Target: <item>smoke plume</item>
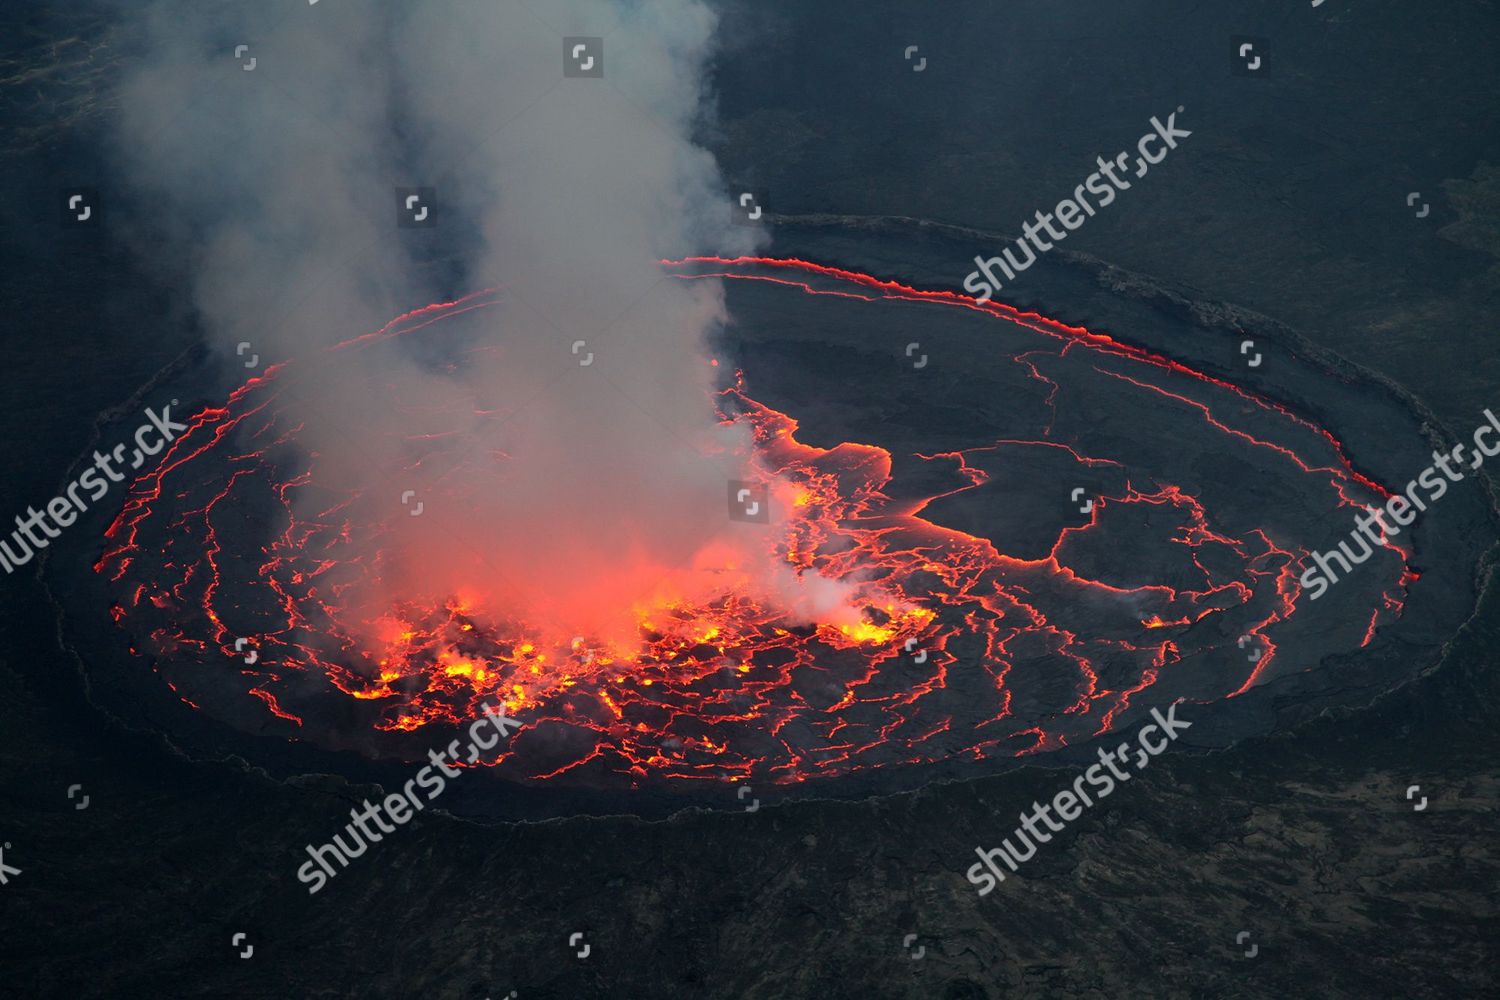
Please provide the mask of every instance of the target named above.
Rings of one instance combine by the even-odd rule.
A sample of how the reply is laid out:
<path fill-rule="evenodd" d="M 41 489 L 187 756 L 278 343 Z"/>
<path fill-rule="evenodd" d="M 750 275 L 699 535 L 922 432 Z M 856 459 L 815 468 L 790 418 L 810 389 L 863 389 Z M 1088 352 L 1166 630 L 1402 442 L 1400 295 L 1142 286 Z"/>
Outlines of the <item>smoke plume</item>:
<path fill-rule="evenodd" d="M 715 18 L 696 0 L 647 3 L 559 2 L 262 5 L 161 3 L 128 17 L 140 27 L 135 58 L 119 93 L 119 156 L 145 230 L 178 255 L 202 325 L 233 367 L 246 345 L 267 362 L 300 358 L 284 390 L 303 427 L 297 443 L 315 454 L 319 495 L 300 499 L 313 517 L 329 495 L 353 494 L 359 523 L 380 524 L 380 568 L 349 595 L 371 621 L 395 604 L 458 601 L 492 613 L 545 619 L 568 631 L 623 640 L 636 625 L 640 606 L 706 599 L 730 585 L 804 616 L 833 614 L 845 595 L 828 581 L 801 580 L 770 556 L 764 532 L 727 520 L 726 482 L 746 476 L 748 432 L 715 420 L 707 340 L 726 319 L 719 284 L 665 277 L 657 261 L 698 251 L 752 252 L 754 229 L 729 225 L 729 201 L 713 157 L 692 140 L 712 111 L 705 80 Z M 486 286 L 497 289 L 497 304 L 474 317 L 463 358 L 440 356 L 403 341 L 314 363 L 321 349 L 378 328 L 397 313 Z M 602 37 L 603 78 L 564 77 L 564 36 Z M 432 228 L 398 227 L 398 188 L 431 188 Z M 402 497 L 420 499 L 423 515 L 411 518 Z"/>

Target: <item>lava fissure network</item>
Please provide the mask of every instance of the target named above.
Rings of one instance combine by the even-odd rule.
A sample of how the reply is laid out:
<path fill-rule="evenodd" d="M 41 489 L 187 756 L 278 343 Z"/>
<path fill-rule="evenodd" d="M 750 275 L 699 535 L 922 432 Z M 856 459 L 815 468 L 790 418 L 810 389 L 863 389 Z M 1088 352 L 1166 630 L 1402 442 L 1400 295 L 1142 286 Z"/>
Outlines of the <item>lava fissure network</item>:
<path fill-rule="evenodd" d="M 1288 638 L 1320 651 L 1348 651 L 1371 643 L 1377 627 L 1400 616 L 1412 574 L 1409 554 L 1393 543 L 1363 570 L 1364 588 L 1349 586 L 1338 621 L 1309 621 L 1297 581 L 1299 560 L 1324 540 L 1324 525 L 1390 494 L 1356 469 L 1335 435 L 1293 409 L 1149 351 L 1035 314 L 794 259 L 692 258 L 662 264 L 682 281 L 717 280 L 849 333 L 848 365 L 860 350 L 860 326 L 928 331 L 907 340 L 929 342 L 956 309 L 992 344 L 994 383 L 955 382 L 936 400 L 909 361 L 890 393 L 848 392 L 852 409 L 828 412 L 810 437 L 807 415 L 764 403 L 771 378 L 748 361 L 705 406 L 705 419 L 744 423 L 753 432 L 753 472 L 767 483 L 777 516 L 770 525 L 724 522 L 805 578 L 841 582 L 858 614 L 800 621 L 732 589 L 709 601 L 636 607 L 639 636 L 626 642 L 573 634 L 565 622 L 529 621 L 460 593 L 430 607 L 398 602 L 372 620 L 355 620 L 344 595 L 390 571 L 386 558 L 411 511 L 359 502 L 358 491 L 320 481 L 318 455 L 301 447 L 282 392 L 296 372 L 400 340 L 461 365 L 460 329 L 500 297 L 493 290 L 418 310 L 319 355 L 276 366 L 195 415 L 158 467 L 133 483 L 94 568 L 113 594 L 112 617 L 181 701 L 241 730 L 379 757 L 413 759 L 448 742 L 484 701 L 501 702 L 524 727 L 483 766 L 507 780 L 595 788 L 681 787 L 729 779 L 788 783 L 955 761 L 984 763 L 1079 744 L 1172 701 L 1220 702 L 1317 661 L 1282 662 Z M 449 461 L 460 483 L 465 455 L 434 434 L 414 445 L 414 461 Z M 955 428 L 950 445 L 910 447 L 905 427 L 914 419 Z M 975 426 L 997 390 L 1007 395 L 1002 426 Z M 773 328 L 758 349 L 776 351 Z"/>

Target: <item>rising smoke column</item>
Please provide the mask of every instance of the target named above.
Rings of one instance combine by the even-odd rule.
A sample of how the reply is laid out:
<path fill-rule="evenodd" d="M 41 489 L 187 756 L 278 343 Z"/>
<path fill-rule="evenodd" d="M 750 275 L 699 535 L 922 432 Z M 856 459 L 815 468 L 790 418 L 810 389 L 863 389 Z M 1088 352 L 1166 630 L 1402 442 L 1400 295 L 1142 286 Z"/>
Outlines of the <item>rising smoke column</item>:
<path fill-rule="evenodd" d="M 703 81 L 715 20 L 703 4 L 680 0 L 641 5 L 572 0 L 538 7 L 522 3 L 327 4 L 309 8 L 161 3 L 126 18 L 138 30 L 139 60 L 120 88 L 119 155 L 148 227 L 187 258 L 182 266 L 203 326 L 234 366 L 242 343 L 269 360 L 316 357 L 319 349 L 379 327 L 390 316 L 464 288 L 497 287 L 501 305 L 486 312 L 478 341 L 461 366 L 387 349 L 302 370 L 286 390 L 304 426 L 298 442 L 316 454 L 319 494 L 297 500 L 313 518 L 328 496 L 354 491 L 365 523 L 387 522 L 374 581 L 345 596 L 372 622 L 395 605 L 451 602 L 551 620 L 563 629 L 625 639 L 642 604 L 705 599 L 730 586 L 810 615 L 843 604 L 843 591 L 777 566 L 761 537 L 729 530 L 725 481 L 745 476 L 747 432 L 715 423 L 704 340 L 725 319 L 721 285 L 665 279 L 657 261 L 705 247 L 748 253 L 752 230 L 727 226 L 726 200 L 713 158 L 691 140 L 709 110 Z M 397 229 L 396 187 L 433 187 L 439 234 Z M 563 78 L 563 36 L 604 38 L 604 79 Z M 408 518 L 401 497 L 420 497 L 424 515 Z"/>

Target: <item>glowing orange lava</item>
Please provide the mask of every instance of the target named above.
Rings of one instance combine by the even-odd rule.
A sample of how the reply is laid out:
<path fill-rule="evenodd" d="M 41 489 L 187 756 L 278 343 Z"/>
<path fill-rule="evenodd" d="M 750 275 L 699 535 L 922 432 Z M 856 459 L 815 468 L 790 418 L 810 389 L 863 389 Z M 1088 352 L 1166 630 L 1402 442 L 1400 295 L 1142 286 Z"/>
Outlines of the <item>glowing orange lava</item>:
<path fill-rule="evenodd" d="M 892 489 L 892 453 L 854 442 L 823 449 L 800 442 L 796 419 L 756 402 L 738 378 L 718 399 L 720 420 L 745 422 L 783 520 L 754 536 L 767 552 L 809 580 L 841 581 L 855 598 L 854 613 L 801 623 L 729 586 L 714 600 L 691 604 L 642 599 L 638 640 L 608 642 L 544 622 L 527 622 L 457 593 L 441 606 L 394 605 L 374 622 L 348 621 L 340 591 L 382 568 L 367 544 L 384 526 L 356 522 L 338 496 L 306 515 L 317 481 L 316 457 L 287 458 L 298 431 L 281 412 L 276 393 L 279 365 L 194 417 L 158 467 L 135 482 L 95 567 L 116 589 L 114 616 L 185 700 L 246 726 L 246 693 L 288 738 L 378 750 L 379 734 L 428 734 L 437 747 L 485 701 L 503 702 L 524 727 L 486 764 L 517 780 L 715 780 L 763 777 L 787 782 L 866 769 L 1033 753 L 1102 734 L 1186 658 L 1220 650 L 1239 665 L 1201 699 L 1247 692 L 1278 657 L 1269 630 L 1297 614 L 1297 562 L 1306 552 L 1258 528 L 1228 533 L 1190 488 L 1160 482 L 1099 497 L 1086 519 L 1061 530 L 1047 555 L 1021 559 L 923 516 L 933 502 L 986 484 L 985 455 L 1048 449 L 1089 467 L 1119 465 L 1109 455 L 1087 455 L 1045 434 L 911 458 L 946 473 L 952 486 L 916 499 Z M 1231 447 L 1270 454 L 1342 505 L 1359 506 L 1387 492 L 1354 470 L 1334 436 L 1296 413 L 1167 358 L 1032 314 L 796 260 L 698 258 L 664 264 L 678 277 L 770 281 L 819 295 L 935 303 L 982 312 L 1035 333 L 1039 347 L 1016 357 L 1040 381 L 1039 356 L 1089 350 L 1133 371 L 1099 370 L 1153 399 L 1172 399 Z M 1173 582 L 1123 586 L 1084 572 L 1069 561 L 1091 532 L 1149 530 L 1174 558 Z M 1206 403 L 1170 386 L 1191 383 L 1282 420 L 1306 447 L 1257 438 Z M 488 292 L 417 310 L 332 352 L 408 336 L 496 301 Z M 1400 615 L 1408 573 L 1404 551 L 1368 627 Z M 257 662 L 248 665 L 233 646 L 239 636 L 255 636 Z M 1257 644 L 1254 662 L 1238 654 L 1241 635 Z M 1196 627 L 1219 615 L 1223 628 Z M 330 694 L 347 703 L 333 714 Z"/>

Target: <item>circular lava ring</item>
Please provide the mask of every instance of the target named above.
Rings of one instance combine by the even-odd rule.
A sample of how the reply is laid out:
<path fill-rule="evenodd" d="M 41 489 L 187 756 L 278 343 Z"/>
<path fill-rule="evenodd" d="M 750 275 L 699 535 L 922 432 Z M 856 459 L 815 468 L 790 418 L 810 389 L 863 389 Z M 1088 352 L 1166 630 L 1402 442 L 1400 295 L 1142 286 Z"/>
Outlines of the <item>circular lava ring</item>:
<path fill-rule="evenodd" d="M 795 491 L 781 526 L 766 532 L 766 545 L 802 573 L 861 583 L 872 597 L 861 625 L 794 622 L 729 594 L 711 606 L 658 608 L 633 648 L 606 647 L 503 619 L 455 598 L 438 607 L 392 607 L 389 642 L 369 649 L 340 617 L 338 590 L 377 565 L 349 566 L 354 540 L 390 532 L 391 523 L 355 523 L 347 498 L 324 490 L 278 395 L 286 373 L 306 360 L 275 367 L 194 415 L 157 466 L 133 482 L 94 568 L 111 593 L 113 618 L 182 702 L 238 729 L 383 758 L 414 760 L 452 740 L 485 703 L 503 704 L 523 726 L 480 764 L 513 781 L 591 788 L 680 787 L 723 779 L 786 782 L 1016 757 L 1075 745 L 1130 723 L 1153 706 L 1230 700 L 1323 656 L 1367 645 L 1377 626 L 1399 616 L 1411 577 L 1409 553 L 1394 541 L 1374 553 L 1359 582 L 1340 590 L 1339 621 L 1310 620 L 1298 580 L 1302 558 L 1325 543 L 1330 512 L 1346 517 L 1391 494 L 1355 469 L 1335 435 L 1292 409 L 1176 361 L 1087 330 L 950 292 L 921 290 L 799 260 L 692 258 L 663 264 L 680 280 L 723 280 L 746 287 L 751 314 L 735 313 L 739 327 L 770 331 L 744 349 L 758 359 L 719 396 L 720 418 L 750 423 L 762 466 Z M 803 429 L 812 419 L 765 403 L 783 324 L 841 331 L 801 369 L 847 373 L 817 395 L 819 447 Z M 359 352 L 395 338 L 431 338 L 498 298 L 488 292 L 418 310 L 330 352 Z M 877 327 L 910 342 L 896 361 L 858 354 L 860 339 Z M 1282 662 L 1286 643 L 1298 643 L 1300 664 Z"/>

